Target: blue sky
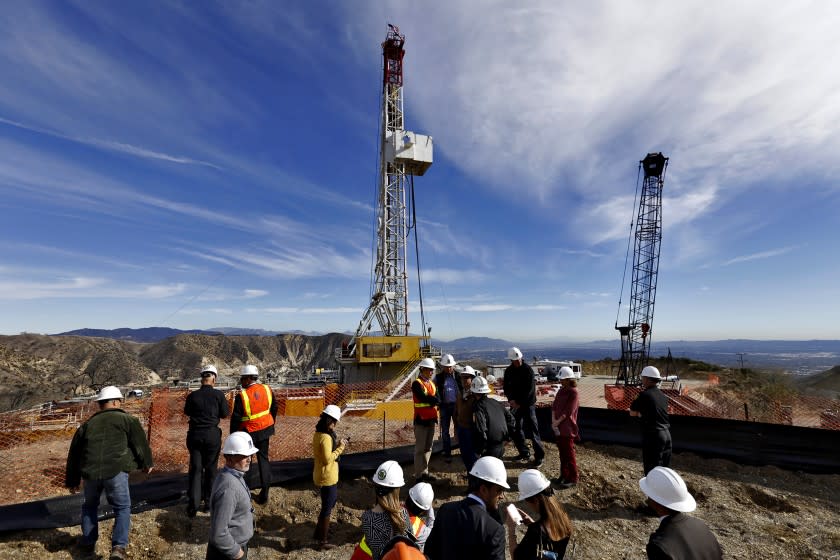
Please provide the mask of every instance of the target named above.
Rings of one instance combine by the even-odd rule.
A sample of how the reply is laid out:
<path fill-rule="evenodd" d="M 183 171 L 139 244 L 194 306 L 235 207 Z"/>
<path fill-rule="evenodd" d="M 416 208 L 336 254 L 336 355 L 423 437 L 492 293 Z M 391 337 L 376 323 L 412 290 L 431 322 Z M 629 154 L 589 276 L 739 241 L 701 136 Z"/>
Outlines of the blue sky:
<path fill-rule="evenodd" d="M 840 217 L 840 72 L 836 72 L 840 7 L 833 3 L 699 2 L 566 2 L 534 0 L 523 7 L 511 2 L 478 0 L 453 2 L 21 2 L 0 7 L 0 254 L 0 333 L 57 332 L 78 328 L 169 326 L 182 329 L 226 326 L 326 332 L 354 330 L 368 302 L 377 165 L 381 44 L 390 21 L 406 35 L 405 102 L 407 128 L 435 139 L 435 164 L 416 183 L 424 301 L 434 337 L 493 336 L 517 341 L 613 339 L 639 160 L 652 150 L 671 157 L 664 190 L 664 227 L 654 340 L 741 338 L 839 338 Z M 417 311 L 417 286 L 411 258 L 411 308 Z"/>

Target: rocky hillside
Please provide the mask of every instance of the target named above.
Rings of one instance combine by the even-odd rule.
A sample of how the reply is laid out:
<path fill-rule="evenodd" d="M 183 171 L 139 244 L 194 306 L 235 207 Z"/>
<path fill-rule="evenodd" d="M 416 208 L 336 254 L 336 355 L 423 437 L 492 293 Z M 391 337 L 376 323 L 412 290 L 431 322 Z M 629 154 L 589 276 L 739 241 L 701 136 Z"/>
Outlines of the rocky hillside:
<path fill-rule="evenodd" d="M 833 398 L 840 398 L 840 366 L 836 366 L 829 370 L 797 380 L 797 384 L 803 391 L 811 394 Z"/>
<path fill-rule="evenodd" d="M 180 379 L 195 377 L 203 364 L 212 363 L 216 365 L 221 375 L 236 375 L 242 365 L 249 363 L 257 365 L 261 371 L 283 373 L 291 371 L 309 371 L 314 367 L 334 367 L 334 351 L 348 335 L 334 333 L 320 336 L 310 336 L 298 334 L 285 334 L 274 336 L 235 336 L 179 335 L 145 347 L 140 351 L 140 358 L 143 364 L 157 372 L 162 378 L 176 377 Z"/>
<path fill-rule="evenodd" d="M 97 337 L 33 335 L 0 336 L 0 411 L 16 409 L 52 400 L 60 400 L 91 392 L 104 385 L 143 386 L 158 384 L 169 378 L 188 379 L 196 377 L 201 366 L 207 363 L 214 363 L 222 374 L 234 375 L 244 363 L 256 364 L 261 370 L 282 373 L 295 370 L 308 371 L 315 367 L 330 367 L 334 365 L 333 351 L 347 335 L 335 333 L 321 336 L 290 334 L 271 336 L 237 336 L 181 334 L 154 344 L 143 344 Z"/>

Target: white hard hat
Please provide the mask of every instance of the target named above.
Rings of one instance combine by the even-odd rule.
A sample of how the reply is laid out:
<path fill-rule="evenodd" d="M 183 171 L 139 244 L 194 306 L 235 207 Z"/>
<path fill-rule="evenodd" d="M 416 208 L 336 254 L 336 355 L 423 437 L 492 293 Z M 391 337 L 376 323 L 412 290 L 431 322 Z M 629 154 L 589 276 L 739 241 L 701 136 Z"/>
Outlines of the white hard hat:
<path fill-rule="evenodd" d="M 559 371 L 559 380 L 568 379 L 575 379 L 576 375 L 571 368 L 567 366 L 562 366 Z"/>
<path fill-rule="evenodd" d="M 478 459 L 470 471 L 469 474 L 483 480 L 502 487 L 509 490 L 510 488 L 507 482 L 507 474 L 503 461 L 497 458 L 492 456 L 485 456 Z"/>
<path fill-rule="evenodd" d="M 673 470 L 669 468 L 658 466 L 649 471 L 646 477 L 640 478 L 639 485 L 641 490 L 652 500 L 669 509 L 680 512 L 690 512 L 697 508 L 695 500 L 689 492 L 683 479 Z"/>
<path fill-rule="evenodd" d="M 508 359 L 512 361 L 517 360 L 521 360 L 523 355 L 519 348 L 513 347 L 507 351 L 507 355 Z"/>
<path fill-rule="evenodd" d="M 538 494 L 550 486 L 550 482 L 541 471 L 534 469 L 527 469 L 520 474 L 518 478 L 519 500 L 524 500 Z"/>
<path fill-rule="evenodd" d="M 646 377 L 658 380 L 662 379 L 659 371 L 656 367 L 652 366 L 646 366 L 641 373 L 641 377 Z"/>
<path fill-rule="evenodd" d="M 445 367 L 454 366 L 455 366 L 456 362 L 451 354 L 446 354 L 444 355 L 443 355 L 439 362 L 441 366 Z"/>
<path fill-rule="evenodd" d="M 123 396 L 119 388 L 115 386 L 106 386 L 101 389 L 95 401 L 113 400 L 118 399 L 122 400 Z"/>
<path fill-rule="evenodd" d="M 401 488 L 405 483 L 402 467 L 396 461 L 388 460 L 379 465 L 374 475 L 372 480 L 376 485 L 393 488 Z"/>
<path fill-rule="evenodd" d="M 490 393 L 489 386 L 486 379 L 482 377 L 478 376 L 473 380 L 470 390 L 472 393 L 481 394 L 486 394 Z"/>
<path fill-rule="evenodd" d="M 495 376 L 491 374 L 486 376 L 486 381 L 487 379 L 488 384 L 492 384 L 496 382 L 496 380 Z"/>
<path fill-rule="evenodd" d="M 226 438 L 221 452 L 225 455 L 237 455 L 250 456 L 255 454 L 259 451 L 253 444 L 252 437 L 246 432 L 242 431 L 238 431 L 232 433 Z"/>
<path fill-rule="evenodd" d="M 434 369 L 435 369 L 435 365 L 434 361 L 430 358 L 425 358 L 419 362 L 419 368 Z"/>
<path fill-rule="evenodd" d="M 432 507 L 434 499 L 434 492 L 432 487 L 429 483 L 423 482 L 419 482 L 412 487 L 409 491 L 409 496 L 414 503 L 422 510 L 428 510 Z"/>
<path fill-rule="evenodd" d="M 476 376 L 476 372 L 475 371 L 471 366 L 467 365 L 461 370 L 460 375 L 464 376 L 465 375 L 474 377 Z"/>
<path fill-rule="evenodd" d="M 242 366 L 240 376 L 243 377 L 258 377 L 259 373 L 257 367 L 254 365 L 249 364 Z"/>
<path fill-rule="evenodd" d="M 217 369 L 214 365 L 210 364 L 203 367 L 201 371 L 202 376 L 205 372 L 210 373 L 211 373 L 215 376 L 219 375 L 218 374 Z"/>
<path fill-rule="evenodd" d="M 340 420 L 341 416 L 341 411 L 339 407 L 335 405 L 327 405 L 322 412 L 322 414 L 325 414 L 330 417 L 338 421 Z"/>

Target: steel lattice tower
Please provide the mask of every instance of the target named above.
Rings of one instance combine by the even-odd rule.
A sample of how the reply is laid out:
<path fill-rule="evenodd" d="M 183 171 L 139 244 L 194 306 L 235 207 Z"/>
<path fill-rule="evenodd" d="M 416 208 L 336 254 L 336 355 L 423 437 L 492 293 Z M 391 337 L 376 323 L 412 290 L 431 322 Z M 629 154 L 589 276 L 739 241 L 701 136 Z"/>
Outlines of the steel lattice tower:
<path fill-rule="evenodd" d="M 404 38 L 397 27 L 389 24 L 386 40 L 382 43 L 383 59 L 383 75 L 381 109 L 381 130 L 379 184 L 377 207 L 377 243 L 370 303 L 356 331 L 354 339 L 368 334 L 375 318 L 383 336 L 408 336 L 410 325 L 408 318 L 408 293 L 406 268 L 408 227 L 407 220 L 406 191 L 412 175 L 422 175 L 431 164 L 431 138 L 405 131 L 403 100 L 403 76 Z M 413 147 L 420 143 L 428 153 L 417 154 Z"/>
<path fill-rule="evenodd" d="M 647 365 L 652 337 L 652 328 L 662 233 L 662 192 L 664 185 L 664 175 L 669 160 L 661 153 L 650 153 L 639 163 L 644 174 L 634 233 L 634 244 L 632 278 L 628 322 L 626 326 L 615 325 L 621 336 L 621 361 L 617 379 L 617 383 L 623 382 L 628 385 L 635 385 L 639 383 L 641 370 Z"/>

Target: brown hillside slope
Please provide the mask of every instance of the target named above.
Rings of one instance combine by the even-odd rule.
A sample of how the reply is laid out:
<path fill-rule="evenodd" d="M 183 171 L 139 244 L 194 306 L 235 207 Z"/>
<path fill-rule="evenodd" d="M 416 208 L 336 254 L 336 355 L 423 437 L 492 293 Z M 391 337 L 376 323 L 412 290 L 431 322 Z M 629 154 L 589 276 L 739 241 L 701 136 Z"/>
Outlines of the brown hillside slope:
<path fill-rule="evenodd" d="M 835 366 L 829 370 L 797 380 L 797 386 L 804 392 L 829 397 L 840 397 L 840 366 Z"/>
<path fill-rule="evenodd" d="M 119 385 L 152 383 L 157 381 L 155 374 L 138 360 L 136 343 L 100 338 L 25 334 L 12 336 L 0 336 L 0 410 L 7 410 L 52 400 L 63 399 L 91 391 L 91 388 L 111 384 Z"/>
<path fill-rule="evenodd" d="M 256 364 L 262 372 L 310 371 L 314 367 L 334 367 L 334 350 L 347 336 L 335 333 L 321 336 L 290 334 L 271 336 L 217 336 L 184 334 L 169 338 L 155 344 L 144 344 L 96 337 L 33 335 L 0 336 L 0 411 L 23 408 L 51 400 L 61 400 L 92 392 L 102 386 L 111 384 L 121 386 L 147 386 L 161 383 L 161 379 L 172 377 L 183 380 L 196 377 L 202 364 L 214 363 L 222 374 L 236 376 L 244 363 Z"/>
<path fill-rule="evenodd" d="M 143 348 L 139 359 L 148 367 L 164 378 L 172 376 L 184 379 L 195 377 L 203 364 L 214 363 L 222 375 L 237 375 L 240 367 L 247 363 L 255 364 L 263 371 L 285 372 L 290 371 L 308 371 L 315 367 L 329 367 L 334 365 L 334 351 L 348 335 L 335 333 L 321 336 L 311 336 L 295 334 L 285 334 L 274 336 L 235 336 L 182 334 Z"/>

